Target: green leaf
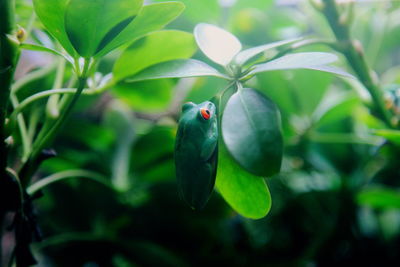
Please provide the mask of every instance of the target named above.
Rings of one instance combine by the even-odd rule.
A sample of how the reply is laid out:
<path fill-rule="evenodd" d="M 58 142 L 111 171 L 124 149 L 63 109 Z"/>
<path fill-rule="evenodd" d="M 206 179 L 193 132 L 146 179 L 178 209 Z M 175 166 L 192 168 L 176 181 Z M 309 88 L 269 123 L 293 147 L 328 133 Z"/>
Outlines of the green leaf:
<path fill-rule="evenodd" d="M 194 32 L 195 38 L 198 45 L 202 51 L 208 58 L 217 63 L 224 66 L 228 65 L 232 60 L 237 53 L 241 50 L 242 46 L 239 40 L 235 36 L 228 32 L 216 26 L 204 23 L 201 23 L 195 26 Z"/>
<path fill-rule="evenodd" d="M 356 106 L 360 103 L 359 98 L 355 94 L 351 93 L 332 93 L 327 95 L 314 112 L 312 116 L 314 123 L 318 126 L 332 124 L 345 118 L 351 116 L 354 111 Z"/>
<path fill-rule="evenodd" d="M 68 0 L 54 0 L 50 1 L 46 0 L 33 0 L 34 8 L 37 15 L 45 27 L 59 42 L 64 48 L 71 56 L 76 57 L 76 52 L 73 47 L 69 39 L 65 29 L 64 16 Z"/>
<path fill-rule="evenodd" d="M 367 188 L 358 193 L 357 197 L 357 201 L 360 205 L 364 205 L 369 206 L 375 208 L 395 208 L 400 209 L 400 192 L 394 189 L 381 187 L 381 188 L 375 187 L 377 188 Z"/>
<path fill-rule="evenodd" d="M 270 176 L 279 173 L 282 159 L 283 147 L 283 140 L 281 130 L 281 120 L 279 110 L 271 100 L 255 90 L 251 89 L 241 89 L 231 97 L 228 102 L 224 111 L 222 119 L 222 130 L 223 138 L 228 150 L 236 161 L 248 171 L 259 176 Z"/>
<path fill-rule="evenodd" d="M 127 77 L 131 76 L 148 67 L 155 64 L 176 59 L 182 59 L 191 57 L 197 49 L 192 34 L 186 32 L 174 30 L 170 30 L 166 31 L 162 31 L 151 33 L 136 41 L 126 49 L 116 62 L 113 70 L 114 78 L 117 81 Z"/>
<path fill-rule="evenodd" d="M 126 80 L 128 82 L 132 82 L 136 81 L 156 79 L 167 78 L 184 78 L 188 77 L 209 76 L 213 76 L 221 78 L 228 79 L 228 77 L 218 71 L 205 63 L 204 62 L 192 59 L 177 59 L 179 60 L 174 60 L 157 64 L 150 67 L 140 72 L 136 75 L 131 78 Z"/>
<path fill-rule="evenodd" d="M 216 185 L 219 192 L 230 206 L 240 214 L 245 217 L 255 219 L 259 219 L 267 215 L 271 207 L 271 198 L 270 193 L 264 179 L 253 175 L 244 170 L 241 166 L 236 163 L 229 154 L 223 144 L 220 141 L 219 150 L 219 155 L 217 172 Z"/>
<path fill-rule="evenodd" d="M 374 130 L 373 132 L 375 135 L 383 137 L 389 141 L 397 145 L 400 145 L 400 131 L 396 130 L 386 129 L 382 129 L 380 130 Z"/>
<path fill-rule="evenodd" d="M 44 46 L 32 44 L 24 43 L 22 44 L 20 44 L 20 48 L 33 51 L 44 52 L 50 53 L 55 55 L 60 56 L 64 58 L 68 61 L 72 63 L 73 63 L 73 60 L 65 55 L 61 52 L 58 51 Z"/>
<path fill-rule="evenodd" d="M 271 49 L 275 48 L 301 40 L 301 38 L 295 38 L 293 39 L 285 40 L 271 43 L 247 49 L 240 52 L 235 56 L 235 61 L 238 65 L 242 65 L 246 63 L 249 60 L 259 54 Z"/>
<path fill-rule="evenodd" d="M 112 94 L 120 99 L 130 107 L 136 111 L 147 112 L 145 113 L 154 112 L 158 112 L 165 111 L 168 107 L 172 98 L 173 93 L 174 83 L 169 79 L 163 79 L 161 80 L 153 80 L 131 83 L 118 83 L 112 90 Z"/>
<path fill-rule="evenodd" d="M 114 49 L 125 43 L 133 41 L 141 37 L 150 32 L 159 30 L 169 23 L 182 13 L 184 9 L 184 5 L 179 2 L 167 2 L 161 3 L 147 5 L 143 7 L 137 17 L 115 38 L 110 42 L 100 51 L 96 55 L 97 57 L 101 57 Z"/>
<path fill-rule="evenodd" d="M 92 0 L 88 1 L 76 0 L 70 0 L 65 12 L 65 26 L 68 36 L 77 52 L 82 56 L 87 58 L 92 56 L 98 52 L 114 39 L 135 17 L 141 8 L 143 0 Z"/>
<path fill-rule="evenodd" d="M 315 70 L 332 73 L 340 75 L 349 77 L 353 77 L 353 76 L 340 69 L 336 67 L 330 66 L 325 65 L 334 62 L 338 59 L 336 55 L 330 53 L 320 52 L 305 52 L 303 53 L 297 53 L 289 54 L 262 64 L 255 65 L 254 70 L 250 72 L 250 75 L 262 72 L 269 71 L 277 70 L 296 69 L 308 69 Z"/>

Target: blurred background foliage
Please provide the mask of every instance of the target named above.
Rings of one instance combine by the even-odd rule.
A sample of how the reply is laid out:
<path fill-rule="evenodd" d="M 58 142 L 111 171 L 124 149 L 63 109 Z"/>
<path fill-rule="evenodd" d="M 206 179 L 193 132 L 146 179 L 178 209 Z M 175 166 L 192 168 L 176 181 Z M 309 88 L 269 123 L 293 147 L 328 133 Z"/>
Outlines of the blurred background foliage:
<path fill-rule="evenodd" d="M 247 82 L 248 86 L 259 89 L 275 101 L 282 113 L 285 153 L 281 174 L 266 179 L 270 188 L 273 204 L 268 216 L 259 220 L 250 220 L 237 215 L 215 191 L 204 211 L 193 211 L 178 197 L 173 160 L 173 151 L 180 104 L 186 101 L 201 102 L 210 98 L 225 86 L 224 82 L 215 78 L 173 79 L 120 84 L 99 95 L 84 95 L 53 146 L 59 156 L 44 162 L 38 178 L 62 171 L 83 169 L 92 171 L 108 180 L 110 184 L 99 184 L 92 180 L 75 177 L 50 185 L 43 190 L 44 196 L 34 202 L 44 241 L 34 245 L 34 251 L 42 266 L 203 266 L 207 265 L 238 266 L 353 266 L 361 263 L 365 266 L 394 266 L 400 263 L 400 169 L 398 164 L 400 135 L 393 135 L 388 142 L 372 133 L 383 128 L 383 124 L 372 117 L 363 103 L 367 100 L 364 87 L 357 82 L 316 71 L 298 70 L 267 72 Z M 192 32 L 196 24 L 202 22 L 212 23 L 231 31 L 248 47 L 299 36 L 333 39 L 327 21 L 306 1 L 284 0 L 182 0 L 186 6 L 184 13 L 166 28 Z M 368 62 L 380 76 L 381 87 L 400 84 L 400 1 L 355 1 L 352 34 L 363 44 Z M 24 86 L 19 92 L 20 99 L 37 91 L 51 88 L 56 72 L 57 58 L 42 53 L 24 51 L 16 78 L 33 69 L 47 67 L 49 74 Z M 32 38 L 50 46 L 55 44 L 32 14 L 33 10 L 30 1 L 17 0 L 18 23 L 24 27 L 33 27 Z M 101 60 L 99 76 L 113 71 L 115 61 L 124 50 L 120 49 Z M 34 107 L 46 104 L 39 101 L 26 112 L 35 124 L 43 115 Z M 315 45 L 300 49 L 306 51 L 330 51 L 326 46 Z M 208 62 L 206 58 L 197 50 L 194 57 Z M 341 67 L 349 71 L 345 59 L 341 58 Z M 72 71 L 67 66 L 65 83 Z"/>

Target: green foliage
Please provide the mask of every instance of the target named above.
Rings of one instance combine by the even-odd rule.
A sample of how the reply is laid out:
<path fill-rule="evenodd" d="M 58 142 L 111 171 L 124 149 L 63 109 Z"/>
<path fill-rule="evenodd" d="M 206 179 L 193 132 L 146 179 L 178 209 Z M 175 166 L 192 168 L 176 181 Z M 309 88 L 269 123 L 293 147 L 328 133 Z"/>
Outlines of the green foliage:
<path fill-rule="evenodd" d="M 0 211 L 14 209 L 17 218 L 14 223 L 0 215 L 0 222 L 15 228 L 1 232 L 10 240 L 17 233 L 16 239 L 2 244 L 2 254 L 13 250 L 12 243 L 19 244 L 15 252 L 18 263 L 31 258 L 29 247 L 40 265 L 73 266 L 181 266 L 206 265 L 237 266 L 348 266 L 360 264 L 376 266 L 399 265 L 400 210 L 399 206 L 400 82 L 398 53 L 399 41 L 399 3 L 374 1 L 362 4 L 352 1 L 300 1 L 294 5 L 290 1 L 254 0 L 215 0 L 171 2 L 131 0 L 14 0 L 0 3 L 15 3 L 15 24 L 2 23 L 11 9 L 0 9 L 0 29 L 7 28 L 7 34 L 0 39 L 15 50 L 0 49 L 1 116 L 6 123 L 0 126 L 2 178 Z M 208 103 L 212 102 L 216 110 L 211 124 L 201 124 L 203 116 L 196 103 Z M 44 242 L 31 242 L 37 221 L 44 234 Z M 9 62 L 2 61 L 16 55 L 20 58 L 14 78 Z M 0 255 L 1 263 L 12 259 L 10 255 Z M 38 218 L 33 218 L 32 205 Z"/>

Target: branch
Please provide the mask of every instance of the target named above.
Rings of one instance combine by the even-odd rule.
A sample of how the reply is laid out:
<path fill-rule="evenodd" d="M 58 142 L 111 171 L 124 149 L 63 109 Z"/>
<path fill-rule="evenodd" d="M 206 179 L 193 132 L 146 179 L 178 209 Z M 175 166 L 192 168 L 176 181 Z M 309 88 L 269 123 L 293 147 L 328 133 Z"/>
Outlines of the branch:
<path fill-rule="evenodd" d="M 320 10 L 327 20 L 331 29 L 333 32 L 338 43 L 338 51 L 344 55 L 358 78 L 368 91 L 372 98 L 376 114 L 389 128 L 394 128 L 394 126 L 391 122 L 391 116 L 389 112 L 385 107 L 384 103 L 383 94 L 378 85 L 376 80 L 373 75 L 373 70 L 368 65 L 365 58 L 361 44 L 351 38 L 350 27 L 346 18 L 340 15 L 335 0 L 324 0 Z"/>

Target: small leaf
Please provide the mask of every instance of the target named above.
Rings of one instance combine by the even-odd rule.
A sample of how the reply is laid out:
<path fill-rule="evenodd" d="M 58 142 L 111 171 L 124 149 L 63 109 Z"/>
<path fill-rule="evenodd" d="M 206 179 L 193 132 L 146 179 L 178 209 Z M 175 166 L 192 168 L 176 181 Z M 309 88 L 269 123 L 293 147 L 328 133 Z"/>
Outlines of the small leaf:
<path fill-rule="evenodd" d="M 76 56 L 76 52 L 73 47 L 69 39 L 65 29 L 64 18 L 65 11 L 68 1 L 69 0 L 54 0 L 50 1 L 46 0 L 33 0 L 34 8 L 37 15 L 45 27 L 59 42 L 70 55 L 74 57 Z"/>
<path fill-rule="evenodd" d="M 390 188 L 384 187 L 377 187 L 375 188 L 367 188 L 358 193 L 357 197 L 357 201 L 359 204 L 369 206 L 373 208 L 393 208 L 400 209 L 400 193 L 398 190 L 394 190 Z"/>
<path fill-rule="evenodd" d="M 251 89 L 241 89 L 230 98 L 226 106 L 222 119 L 222 130 L 223 138 L 228 150 L 236 161 L 248 171 L 259 176 L 270 176 L 279 173 L 282 159 L 283 147 L 283 143 L 281 131 L 281 120 L 279 110 L 271 100 L 255 90 Z"/>
<path fill-rule="evenodd" d="M 148 67 L 155 64 L 176 59 L 182 59 L 191 57 L 197 49 L 192 34 L 185 32 L 173 30 L 154 32 L 138 40 L 126 49 L 116 62 L 113 70 L 114 78 L 117 81 L 127 77 L 131 76 Z"/>
<path fill-rule="evenodd" d="M 242 65 L 255 56 L 268 50 L 282 46 L 288 44 L 301 40 L 301 38 L 294 38 L 296 39 L 292 39 L 275 42 L 255 47 L 250 48 L 242 51 L 237 54 L 235 58 L 235 62 L 239 65 Z"/>
<path fill-rule="evenodd" d="M 353 77 L 353 76 L 338 68 L 331 66 L 327 66 L 325 65 L 334 62 L 338 59 L 336 55 L 330 53 L 320 52 L 307 52 L 303 53 L 297 53 L 289 54 L 263 64 L 259 64 L 254 66 L 254 70 L 250 72 L 250 75 L 262 72 L 269 71 L 277 70 L 296 69 L 309 69 L 323 71 L 341 75 L 349 77 Z"/>
<path fill-rule="evenodd" d="M 69 38 L 77 52 L 84 57 L 91 57 L 97 52 L 99 47 L 104 47 L 114 38 L 132 21 L 139 11 L 142 5 L 143 0 L 93 0 L 89 1 L 75 0 L 70 0 L 65 12 L 65 27 Z"/>
<path fill-rule="evenodd" d="M 179 60 L 174 60 L 157 64 L 150 67 L 140 72 L 136 75 L 131 78 L 126 80 L 128 82 L 132 82 L 136 81 L 156 79 L 167 78 L 184 78 L 188 77 L 209 76 L 213 76 L 221 78 L 228 79 L 228 77 L 222 74 L 215 69 L 205 63 L 204 62 L 192 59 L 177 59 Z"/>
<path fill-rule="evenodd" d="M 213 61 L 221 65 L 225 66 L 229 64 L 237 53 L 241 50 L 242 47 L 240 42 L 235 36 L 228 32 L 216 26 L 204 23 L 200 23 L 195 27 L 194 32 L 195 38 L 199 47 L 205 55 Z"/>
<path fill-rule="evenodd" d="M 167 2 L 163 3 L 159 3 L 147 5 L 142 8 L 140 12 L 134 20 L 120 33 L 100 51 L 96 55 L 97 58 L 103 56 L 109 52 L 125 43 L 133 41 L 151 32 L 159 30 L 169 23 L 182 13 L 184 9 L 184 5 L 179 2 Z"/>
<path fill-rule="evenodd" d="M 73 61 L 73 60 L 62 53 L 56 50 L 46 47 L 40 45 L 24 43 L 20 45 L 20 48 L 33 51 L 44 52 L 50 53 L 55 55 L 60 56 L 64 58 L 68 61 L 72 63 Z"/>
<path fill-rule="evenodd" d="M 230 206 L 240 214 L 245 217 L 255 219 L 259 219 L 267 215 L 271 207 L 271 198 L 270 193 L 264 179 L 253 175 L 244 170 L 241 166 L 236 163 L 229 154 L 223 144 L 220 141 L 219 150 L 218 166 L 217 171 L 216 186 L 219 192 Z"/>

